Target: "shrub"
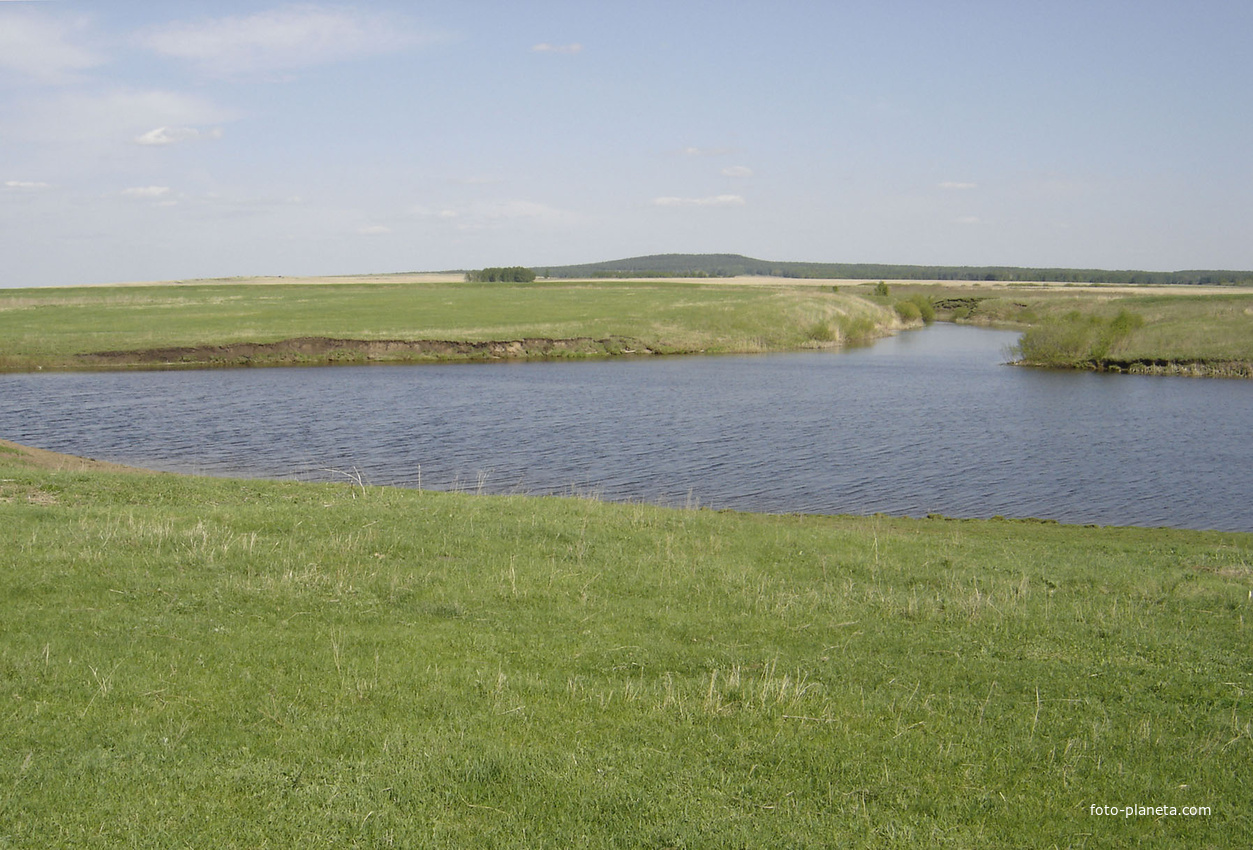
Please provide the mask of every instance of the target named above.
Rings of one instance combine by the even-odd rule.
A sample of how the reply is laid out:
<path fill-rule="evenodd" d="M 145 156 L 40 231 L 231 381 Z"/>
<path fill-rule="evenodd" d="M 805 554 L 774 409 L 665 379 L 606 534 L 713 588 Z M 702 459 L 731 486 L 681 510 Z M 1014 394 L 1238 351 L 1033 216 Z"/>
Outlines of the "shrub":
<path fill-rule="evenodd" d="M 881 296 L 886 297 L 890 295 L 890 287 L 883 281 L 879 281 L 874 290 L 874 294 L 877 296 Z"/>
<path fill-rule="evenodd" d="M 819 321 L 810 326 L 806 332 L 807 339 L 811 341 L 820 342 L 831 342 L 835 340 L 836 336 L 829 323 L 823 321 Z"/>
<path fill-rule="evenodd" d="M 1048 320 L 1025 331 L 1013 351 L 1018 358 L 1029 363 L 1052 366 L 1073 366 L 1098 363 L 1108 358 L 1112 349 L 1133 331 L 1143 326 L 1145 320 L 1139 315 L 1124 310 L 1107 322 L 1098 316 L 1085 315 L 1073 310 L 1059 318 Z"/>
<path fill-rule="evenodd" d="M 921 320 L 922 315 L 917 304 L 909 300 L 903 300 L 895 303 L 894 308 L 901 320 L 907 323 L 915 322 Z"/>
<path fill-rule="evenodd" d="M 922 293 L 916 293 L 909 296 L 907 300 L 917 306 L 922 320 L 927 324 L 931 324 L 935 321 L 936 313 L 934 305 L 929 297 Z"/>
<path fill-rule="evenodd" d="M 840 338 L 846 344 L 855 345 L 868 343 L 874 339 L 878 329 L 875 322 L 868 316 L 861 315 L 855 316 L 841 315 L 838 320 Z"/>

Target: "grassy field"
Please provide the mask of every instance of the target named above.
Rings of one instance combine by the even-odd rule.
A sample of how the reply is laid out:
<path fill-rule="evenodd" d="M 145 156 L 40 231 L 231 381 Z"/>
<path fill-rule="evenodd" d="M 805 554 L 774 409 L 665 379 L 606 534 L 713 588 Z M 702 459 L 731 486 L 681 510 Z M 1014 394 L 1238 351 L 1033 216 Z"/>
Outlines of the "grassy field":
<path fill-rule="evenodd" d="M 0 444 L 0 846 L 427 847 L 1232 847 L 1253 845 L 1253 658 L 1253 535 L 1069 526 L 1035 522 L 746 515 L 556 498 L 482 497 L 364 487 L 208 479 L 105 469 Z M 1093 814 L 1093 806 L 1175 807 L 1177 814 Z"/>
<path fill-rule="evenodd" d="M 857 297 L 812 287 L 708 285 L 668 282 L 562 282 L 518 284 L 417 281 L 301 284 L 197 283 L 170 285 L 0 290 L 0 369 L 83 368 L 93 365 L 84 353 L 270 342 L 303 337 L 361 340 L 431 340 L 614 339 L 618 349 L 637 345 L 659 353 L 750 352 L 864 341 L 898 324 L 893 310 Z M 200 359 L 226 366 L 240 363 L 358 361 L 370 356 L 350 346 L 333 352 L 315 347 L 304 354 L 252 352 L 246 361 L 228 351 L 201 355 L 182 353 L 152 359 L 149 365 Z M 489 352 L 399 352 L 389 359 L 441 359 L 495 356 Z M 576 353 L 612 353 L 594 345 Z"/>
<path fill-rule="evenodd" d="M 668 280 L 543 281 L 531 284 L 467 283 L 450 280 L 380 276 L 340 279 L 205 281 L 158 285 L 0 290 L 0 370 L 299 364 L 495 359 L 503 357 L 580 357 L 630 353 L 760 352 L 861 343 L 918 321 L 906 301 L 937 304 L 940 319 L 1024 329 L 1019 358 L 1025 365 L 1253 377 L 1253 292 L 1233 286 L 1199 292 L 1192 287 L 1107 287 L 1029 284 L 892 283 L 889 296 L 876 295 L 874 283 L 795 281 L 760 278 L 699 283 Z M 391 341 L 456 342 L 452 345 L 394 345 Z"/>

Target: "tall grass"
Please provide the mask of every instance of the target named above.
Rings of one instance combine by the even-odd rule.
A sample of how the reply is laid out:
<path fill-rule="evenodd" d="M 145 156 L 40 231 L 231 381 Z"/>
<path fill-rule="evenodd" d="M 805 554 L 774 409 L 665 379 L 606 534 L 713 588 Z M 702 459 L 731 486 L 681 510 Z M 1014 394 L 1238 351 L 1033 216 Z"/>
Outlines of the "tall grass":
<path fill-rule="evenodd" d="M 1098 366 L 1113 358 L 1126 357 L 1128 338 L 1145 324 L 1142 315 L 1123 310 L 1107 320 L 1098 315 L 1085 315 L 1077 311 L 1071 311 L 1059 319 L 1044 322 L 1030 327 L 1023 333 L 1014 349 L 1014 354 L 1023 362 L 1035 365 L 1061 367 Z"/>

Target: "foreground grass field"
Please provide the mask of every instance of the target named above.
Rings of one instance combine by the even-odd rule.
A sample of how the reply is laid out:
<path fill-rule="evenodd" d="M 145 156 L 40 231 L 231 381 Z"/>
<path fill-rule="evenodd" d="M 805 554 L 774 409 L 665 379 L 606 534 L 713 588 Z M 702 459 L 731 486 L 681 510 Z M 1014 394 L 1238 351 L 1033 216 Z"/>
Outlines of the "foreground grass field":
<path fill-rule="evenodd" d="M 1028 522 L 742 515 L 570 499 L 466 496 L 362 487 L 219 480 L 98 469 L 0 445 L 0 700 L 0 846 L 429 847 L 1232 847 L 1253 845 L 1253 657 L 1253 535 L 1084 527 Z M 1177 814 L 1094 814 L 1092 806 L 1175 807 Z"/>
<path fill-rule="evenodd" d="M 544 341 L 582 339 L 587 343 L 564 350 L 565 356 L 595 356 L 635 349 L 664 353 L 767 351 L 865 341 L 900 325 L 893 309 L 858 297 L 806 286 L 701 285 L 693 283 L 608 281 L 517 284 L 414 281 L 394 282 L 269 284 L 218 282 L 170 285 L 0 290 L 0 370 L 137 365 L 226 365 L 491 358 L 502 352 L 446 349 L 369 351 L 365 345 L 333 344 L 329 341 L 431 340 L 468 342 L 529 340 L 508 356 L 553 356 Z M 121 357 L 107 362 L 83 356 L 91 353 L 201 347 L 210 348 L 311 337 L 324 341 L 297 351 L 168 351 Z"/>

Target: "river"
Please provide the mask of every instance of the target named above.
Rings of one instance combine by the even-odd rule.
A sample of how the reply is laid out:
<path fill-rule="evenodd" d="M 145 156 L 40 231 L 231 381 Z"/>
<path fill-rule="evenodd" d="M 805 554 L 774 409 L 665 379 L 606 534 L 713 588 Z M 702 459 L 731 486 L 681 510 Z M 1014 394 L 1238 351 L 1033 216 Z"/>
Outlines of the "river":
<path fill-rule="evenodd" d="M 617 359 L 597 361 L 192 371 L 0 375 L 0 436 L 43 448 L 165 470 L 251 477 L 348 480 L 445 490 L 577 494 L 609 499 L 768 512 L 1034 517 L 1065 522 L 1253 531 L 1253 382 L 1039 371 L 1004 366 L 1014 333 L 938 324 L 850 351 L 738 356 Z"/>

